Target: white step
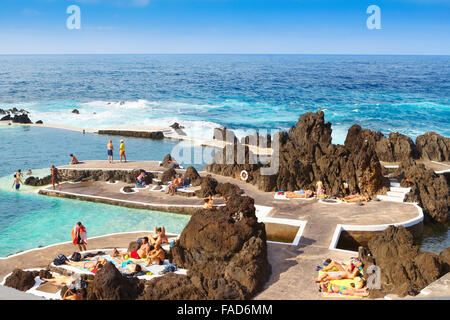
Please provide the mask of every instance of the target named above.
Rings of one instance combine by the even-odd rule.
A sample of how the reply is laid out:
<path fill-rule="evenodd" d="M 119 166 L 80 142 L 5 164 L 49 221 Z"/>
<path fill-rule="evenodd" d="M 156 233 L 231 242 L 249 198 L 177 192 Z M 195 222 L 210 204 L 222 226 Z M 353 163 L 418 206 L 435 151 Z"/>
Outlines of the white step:
<path fill-rule="evenodd" d="M 403 202 L 403 198 L 396 197 L 385 195 L 377 195 L 377 198 L 383 201 L 401 202 Z"/>
<path fill-rule="evenodd" d="M 399 187 L 391 187 L 390 190 L 391 191 L 405 193 L 405 194 L 410 192 L 411 188 L 407 187 L 409 188 Z"/>
<path fill-rule="evenodd" d="M 390 185 L 392 187 L 400 187 L 401 186 L 399 182 L 392 182 L 391 180 Z"/>
<path fill-rule="evenodd" d="M 397 197 L 404 199 L 405 195 L 406 194 L 402 192 L 388 191 L 387 194 L 388 196 Z"/>

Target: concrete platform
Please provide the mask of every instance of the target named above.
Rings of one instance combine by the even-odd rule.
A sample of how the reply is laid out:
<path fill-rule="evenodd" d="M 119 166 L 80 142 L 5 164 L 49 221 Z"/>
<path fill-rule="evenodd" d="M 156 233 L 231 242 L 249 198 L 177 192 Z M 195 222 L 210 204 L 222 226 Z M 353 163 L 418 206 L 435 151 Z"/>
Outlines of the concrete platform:
<path fill-rule="evenodd" d="M 421 224 L 423 218 L 416 206 L 406 203 L 371 201 L 361 206 L 356 203 L 324 204 L 316 200 L 273 200 L 274 193 L 262 192 L 252 185 L 236 179 L 210 174 L 220 182 L 229 182 L 237 184 L 247 195 L 255 199 L 255 204 L 267 207 L 266 218 L 304 222 L 301 237 L 297 245 L 291 245 L 268 243 L 268 256 L 272 269 L 272 274 L 264 289 L 255 299 L 322 299 L 313 280 L 316 275 L 315 267 L 328 258 L 339 260 L 346 260 L 358 254 L 353 251 L 339 250 L 332 246 L 337 230 L 343 226 L 351 227 L 365 237 L 370 236 L 371 232 L 378 232 L 390 224 L 401 225 L 416 221 Z M 200 208 L 203 203 L 202 199 L 175 195 L 170 197 L 164 193 L 152 192 L 147 189 L 131 194 L 124 194 L 119 191 L 126 183 L 108 184 L 102 181 L 72 184 L 66 183 L 61 185 L 61 189 L 53 191 L 48 188 L 40 189 L 41 193 L 54 196 L 72 197 L 84 200 L 105 202 L 113 204 L 167 211 L 189 214 L 190 208 Z M 80 169 L 129 170 L 141 168 L 151 171 L 162 171 L 157 162 L 136 162 L 107 164 L 107 161 L 88 161 L 81 165 L 60 167 L 60 169 L 75 170 Z M 31 262 L 36 260 L 43 264 L 54 258 L 55 250 L 36 253 L 26 254 L 19 260 L 21 265 L 29 267 L 37 265 Z M 129 238 L 104 238 L 102 243 L 96 247 L 114 246 L 122 241 L 121 246 L 127 246 L 127 240 L 137 238 L 133 236 Z M 216 199 L 216 205 L 223 205 L 220 199 Z M 74 246 L 68 245 L 68 254 Z M 203 177 L 208 173 L 200 172 Z M 180 174 L 185 170 L 179 170 Z"/>

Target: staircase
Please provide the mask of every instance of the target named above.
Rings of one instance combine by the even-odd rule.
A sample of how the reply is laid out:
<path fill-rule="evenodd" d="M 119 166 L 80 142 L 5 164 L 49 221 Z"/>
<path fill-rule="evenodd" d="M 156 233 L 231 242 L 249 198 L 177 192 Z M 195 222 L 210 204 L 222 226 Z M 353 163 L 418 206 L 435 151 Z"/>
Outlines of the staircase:
<path fill-rule="evenodd" d="M 401 202 L 403 202 L 405 198 L 406 194 L 410 192 L 411 188 L 404 188 L 400 186 L 400 184 L 397 179 L 393 178 L 390 178 L 390 189 L 391 190 L 387 191 L 387 195 L 377 195 L 377 198 L 384 201 Z"/>

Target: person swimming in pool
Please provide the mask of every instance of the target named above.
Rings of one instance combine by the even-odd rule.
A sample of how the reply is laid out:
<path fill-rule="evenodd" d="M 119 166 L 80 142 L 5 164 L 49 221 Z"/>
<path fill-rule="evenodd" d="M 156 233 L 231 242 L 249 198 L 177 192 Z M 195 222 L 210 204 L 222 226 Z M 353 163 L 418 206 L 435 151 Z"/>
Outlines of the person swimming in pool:
<path fill-rule="evenodd" d="M 32 175 L 32 171 L 30 168 L 27 173 L 28 176 Z"/>
<path fill-rule="evenodd" d="M 19 190 L 20 187 L 23 183 L 20 178 L 20 177 L 17 176 L 17 174 L 14 174 L 14 180 L 12 186 L 13 189 L 15 187 L 16 190 Z"/>

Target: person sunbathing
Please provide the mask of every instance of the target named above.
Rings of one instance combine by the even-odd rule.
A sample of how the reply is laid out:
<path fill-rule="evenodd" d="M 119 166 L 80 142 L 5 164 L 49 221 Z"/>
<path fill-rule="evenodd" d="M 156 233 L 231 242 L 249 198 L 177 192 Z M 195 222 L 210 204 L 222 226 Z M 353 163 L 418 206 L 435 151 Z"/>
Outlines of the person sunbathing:
<path fill-rule="evenodd" d="M 70 276 L 58 275 L 52 278 L 48 279 L 49 278 L 41 278 L 42 280 L 53 284 L 59 286 L 64 286 L 72 284 L 75 284 L 76 279 Z"/>
<path fill-rule="evenodd" d="M 158 228 L 155 225 L 153 234 L 154 235 L 150 236 L 150 242 L 152 245 L 156 245 L 158 243 L 161 245 L 165 243 L 169 243 L 168 238 L 165 232 L 165 228 L 166 227 L 162 226 Z"/>
<path fill-rule="evenodd" d="M 356 195 L 351 195 L 341 198 L 340 200 L 344 202 L 349 203 L 365 201 L 369 201 L 369 197 L 367 196 L 362 195 L 358 194 L 354 194 Z"/>
<path fill-rule="evenodd" d="M 286 192 L 285 194 L 286 198 L 301 198 L 305 199 L 310 198 L 314 195 L 314 192 L 311 190 L 298 190 L 300 191 L 290 192 Z"/>
<path fill-rule="evenodd" d="M 160 265 L 162 265 L 165 259 L 165 251 L 164 251 L 159 243 L 158 242 L 155 246 L 155 249 L 150 253 L 149 254 L 146 261 L 146 266 L 150 266 L 152 263 L 156 263 Z"/>
<path fill-rule="evenodd" d="M 75 291 L 75 292 L 70 289 L 67 289 L 62 298 L 62 300 L 83 300 L 83 298 L 82 294 Z"/>
<path fill-rule="evenodd" d="M 68 155 L 71 157 L 71 162 L 68 164 L 73 165 L 78 164 L 80 163 L 76 157 L 72 154 Z"/>
<path fill-rule="evenodd" d="M 168 186 L 168 193 L 173 196 L 174 195 L 177 188 L 183 186 L 183 182 L 184 182 L 181 175 L 179 173 L 178 177 L 174 178 L 171 185 Z"/>
<path fill-rule="evenodd" d="M 84 268 L 91 272 L 95 273 L 105 265 L 108 261 L 109 260 L 103 259 L 97 259 L 99 260 L 94 260 L 82 261 L 76 262 L 68 260 L 66 262 L 67 265 Z"/>
<path fill-rule="evenodd" d="M 355 268 L 351 271 L 344 270 L 342 271 L 327 271 L 322 273 L 322 275 L 315 279 L 313 280 L 316 282 L 324 282 L 332 280 L 350 279 L 354 279 L 356 277 L 360 274 L 359 268 Z"/>
<path fill-rule="evenodd" d="M 208 198 L 204 199 L 204 203 L 203 207 L 205 210 L 209 210 L 213 208 L 214 200 L 213 202 L 212 196 L 211 194 Z"/>
<path fill-rule="evenodd" d="M 321 199 L 325 197 L 325 192 L 322 181 L 318 181 L 316 184 L 316 194 L 318 199 Z"/>
<path fill-rule="evenodd" d="M 321 269 L 323 271 L 329 271 L 335 268 L 339 271 L 344 271 L 353 272 L 355 268 L 359 269 L 362 265 L 362 262 L 357 258 L 351 258 L 348 264 L 340 263 L 336 261 L 332 260 L 329 264 Z"/>
<path fill-rule="evenodd" d="M 369 296 L 369 291 L 368 293 L 367 288 L 364 288 L 364 282 L 361 278 L 357 277 L 355 279 L 355 288 L 349 288 L 342 286 L 334 285 L 329 282 L 329 281 L 321 283 L 320 286 L 321 291 L 327 293 L 339 293 L 343 295 L 356 296 L 360 296 L 365 297 Z"/>
<path fill-rule="evenodd" d="M 150 250 L 149 242 L 149 238 L 147 237 L 143 237 L 142 243 L 139 249 L 129 252 L 125 252 L 121 253 L 115 248 L 112 256 L 115 257 L 119 256 L 122 258 L 127 255 L 131 258 L 135 259 L 139 259 L 146 258 Z"/>
<path fill-rule="evenodd" d="M 127 264 L 126 269 L 127 273 L 133 275 L 137 273 L 142 272 L 142 268 L 141 265 L 133 263 L 129 263 L 131 264 Z"/>

